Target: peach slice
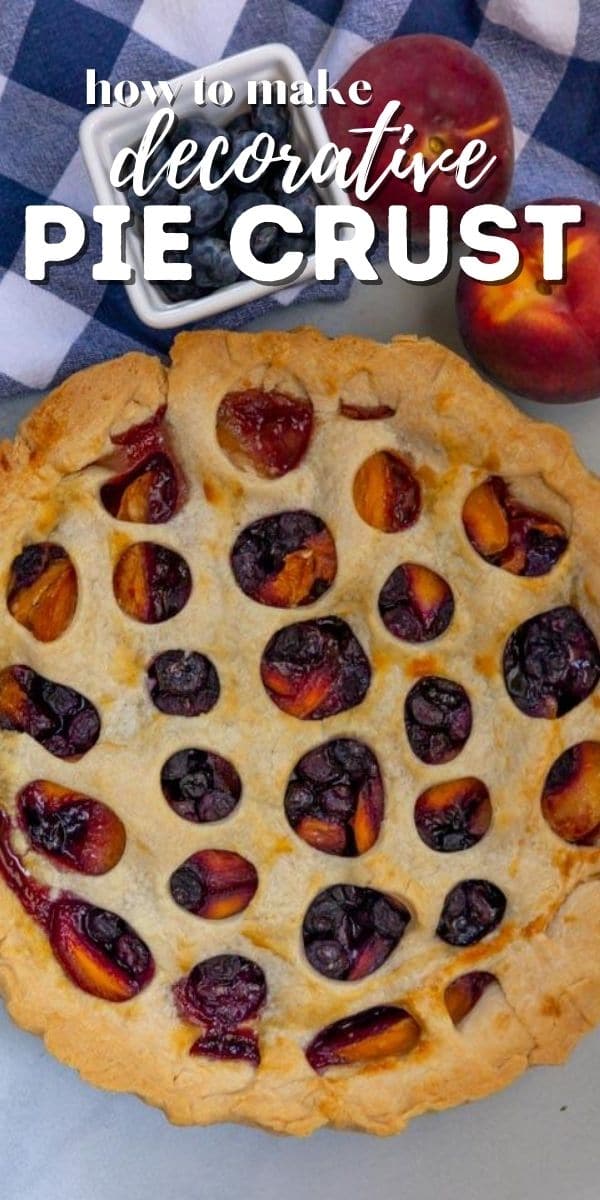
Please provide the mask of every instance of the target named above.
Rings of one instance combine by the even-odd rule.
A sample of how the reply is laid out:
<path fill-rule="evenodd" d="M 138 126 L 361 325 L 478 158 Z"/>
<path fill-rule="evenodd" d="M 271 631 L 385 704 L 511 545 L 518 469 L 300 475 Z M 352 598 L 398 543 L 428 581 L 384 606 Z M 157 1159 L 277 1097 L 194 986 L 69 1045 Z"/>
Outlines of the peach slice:
<path fill-rule="evenodd" d="M 185 559 L 174 550 L 152 542 L 137 542 L 124 549 L 115 567 L 113 578 L 114 593 L 120 608 L 129 616 L 138 621 L 149 624 L 161 623 L 178 614 L 188 601 L 192 587 L 191 573 Z"/>
<path fill-rule="evenodd" d="M 446 631 L 454 615 L 454 599 L 452 591 L 445 579 L 431 569 L 417 563 L 403 563 L 390 574 L 380 592 L 378 602 L 379 613 L 386 627 L 393 636 L 412 643 L 419 643 L 433 640 Z"/>
<path fill-rule="evenodd" d="M 568 749 L 556 760 L 547 777 L 542 796 L 542 811 L 546 820 L 555 833 L 567 842 L 586 845 L 595 844 L 600 834 L 600 742 L 584 741 Z"/>
<path fill-rule="evenodd" d="M 379 1005 L 332 1023 L 319 1032 L 306 1049 L 306 1057 L 312 1068 L 319 1073 L 331 1067 L 367 1063 L 388 1057 L 399 1057 L 409 1054 L 417 1045 L 421 1036 L 421 1028 L 413 1016 L 402 1008 L 390 1005 Z"/>
<path fill-rule="evenodd" d="M 477 844 L 488 831 L 492 818 L 492 808 L 487 786 L 476 778 L 468 777 L 433 785 L 425 790 L 419 797 L 415 805 L 414 816 L 416 828 L 421 838 L 429 848 L 446 853 L 465 850 Z"/>
<path fill-rule="evenodd" d="M 50 542 L 27 545 L 13 561 L 10 572 L 7 593 L 7 605 L 12 616 L 33 634 L 36 639 L 43 642 L 53 641 L 66 631 L 72 620 L 76 608 L 78 591 L 77 578 L 72 562 L 62 547 Z"/>
<path fill-rule="evenodd" d="M 465 502 L 463 509 L 463 521 L 466 533 L 474 548 L 485 560 L 516 575 L 535 577 L 546 574 L 553 568 L 567 548 L 568 536 L 560 523 L 546 514 L 527 507 L 513 496 L 505 480 L 499 476 L 493 476 L 472 491 Z"/>
<path fill-rule="evenodd" d="M 405 530 L 415 523 L 421 511 L 421 491 L 419 482 L 404 459 L 396 451 L 382 450 L 370 456 L 360 467 L 355 477 L 353 487 L 353 499 L 359 516 L 371 527 L 389 533 Z"/>
<path fill-rule="evenodd" d="M 41 676 L 28 666 L 17 664 L 0 670 L 0 728 L 28 734 L 48 751 L 59 758 L 76 759 L 90 750 L 97 740 L 100 732 L 100 719 L 96 708 L 85 696 L 71 688 Z"/>
<path fill-rule="evenodd" d="M 94 906 L 86 901 L 64 895 L 53 904 L 49 932 L 50 944 L 55 955 L 68 976 L 83 990 L 99 998 L 114 1002 L 123 1002 L 136 996 L 150 981 L 154 974 L 154 963 L 148 947 L 123 918 L 112 912 Z"/>
<path fill-rule="evenodd" d="M 171 895 L 178 905 L 197 916 L 215 920 L 223 919 L 243 911 L 251 901 L 258 886 L 258 875 L 252 863 L 235 852 L 218 849 L 207 849 L 190 856 L 171 876 L 169 884 Z"/>
<path fill-rule="evenodd" d="M 126 841 L 125 827 L 113 810 L 103 803 L 45 779 L 36 779 L 19 792 L 17 804 L 20 826 L 27 836 L 33 849 L 47 856 L 61 867 L 91 875 L 101 875 L 111 870 L 122 857 Z"/>
<path fill-rule="evenodd" d="M 458 1026 L 476 1005 L 486 989 L 492 984 L 497 982 L 494 975 L 485 971 L 473 971 L 457 977 L 446 988 L 444 994 L 444 1000 L 447 1010 L 454 1025 Z"/>
<path fill-rule="evenodd" d="M 147 420 L 111 438 L 116 450 L 100 463 L 119 472 L 100 487 L 100 498 L 107 511 L 114 517 L 122 521 L 155 524 L 166 523 L 180 510 L 187 496 L 187 485 L 173 450 L 165 420 L 167 405 L 163 405 Z"/>
<path fill-rule="evenodd" d="M 261 660 L 261 677 L 266 690 L 276 705 L 285 712 L 301 719 L 318 720 L 356 706 L 364 699 L 370 683 L 371 671 L 369 662 L 360 644 L 347 623 L 337 616 L 328 616 L 287 626 L 275 633 L 267 644 Z"/>
<path fill-rule="evenodd" d="M 337 559 L 335 545 L 328 529 L 320 518 L 305 510 L 283 511 L 257 520 L 243 530 L 236 540 L 231 555 L 231 565 L 236 581 L 244 593 L 260 603 L 285 608 L 310 604 L 320 597 L 331 585 L 337 572 Z"/>

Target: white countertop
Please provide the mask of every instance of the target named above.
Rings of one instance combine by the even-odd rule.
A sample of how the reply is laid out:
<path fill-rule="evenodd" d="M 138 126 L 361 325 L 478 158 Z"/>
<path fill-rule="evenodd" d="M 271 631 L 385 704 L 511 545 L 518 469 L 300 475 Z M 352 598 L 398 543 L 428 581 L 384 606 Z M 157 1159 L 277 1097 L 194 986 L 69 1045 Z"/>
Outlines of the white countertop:
<path fill-rule="evenodd" d="M 256 1131 L 229 1126 L 177 1130 L 135 1098 L 98 1092 L 50 1057 L 39 1040 L 15 1028 L 0 1005 L 0 1197 L 4 1200 L 283 1200 L 401 1200 L 571 1200 L 598 1200 L 600 1173 L 598 1082 L 600 1075 L 600 1030 L 585 1038 L 565 1067 L 531 1071 L 508 1090 L 475 1105 L 417 1119 L 405 1134 L 388 1140 L 322 1131 L 308 1141 L 278 1138 Z M 355 285 L 348 303 L 291 308 L 256 322 L 251 328 L 282 327 L 312 322 L 331 334 L 354 332 L 384 340 L 398 332 L 424 333 L 460 350 L 453 312 L 453 278 L 425 288 L 403 284 L 387 271 L 382 285 Z M 565 426 L 571 432 L 586 463 L 600 473 L 600 400 L 570 407 L 521 404 L 530 413 Z M 31 402 L 26 399 L 5 405 L 0 414 L 0 434 L 10 433 Z"/>

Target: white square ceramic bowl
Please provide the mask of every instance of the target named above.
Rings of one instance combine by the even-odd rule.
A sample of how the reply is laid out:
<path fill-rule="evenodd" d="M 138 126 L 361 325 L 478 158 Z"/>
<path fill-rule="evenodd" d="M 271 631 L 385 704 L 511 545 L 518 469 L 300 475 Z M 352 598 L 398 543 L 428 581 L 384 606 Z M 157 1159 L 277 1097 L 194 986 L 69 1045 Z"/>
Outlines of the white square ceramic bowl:
<path fill-rule="evenodd" d="M 306 73 L 297 55 L 284 44 L 274 43 L 260 46 L 170 80 L 171 84 L 182 85 L 173 107 L 178 116 L 197 114 L 204 115 L 217 125 L 224 126 L 246 107 L 247 80 L 306 80 Z M 135 271 L 132 282 L 124 285 L 135 312 L 144 323 L 154 328 L 170 328 L 202 320 L 269 294 L 287 285 L 264 285 L 248 279 L 217 290 L 206 297 L 177 303 L 169 303 L 156 286 L 144 279 L 141 244 L 138 233 L 131 227 L 126 231 L 127 259 Z M 133 145 L 141 136 L 154 109 L 150 101 L 144 97 L 134 108 L 128 109 L 116 104 L 95 109 L 82 122 L 80 128 L 81 149 L 99 204 L 126 204 L 125 196 L 110 184 L 109 173 L 115 154 L 123 145 Z M 293 145 L 309 160 L 329 138 L 319 110 L 315 107 L 290 107 Z M 199 109 L 194 103 L 194 82 L 203 75 L 208 83 L 223 78 L 234 86 L 236 101 L 225 109 L 210 103 Z M 350 201 L 345 193 L 333 182 L 321 188 L 325 203 L 347 205 Z M 315 260 L 311 255 L 302 272 L 294 281 L 294 287 L 315 277 Z"/>

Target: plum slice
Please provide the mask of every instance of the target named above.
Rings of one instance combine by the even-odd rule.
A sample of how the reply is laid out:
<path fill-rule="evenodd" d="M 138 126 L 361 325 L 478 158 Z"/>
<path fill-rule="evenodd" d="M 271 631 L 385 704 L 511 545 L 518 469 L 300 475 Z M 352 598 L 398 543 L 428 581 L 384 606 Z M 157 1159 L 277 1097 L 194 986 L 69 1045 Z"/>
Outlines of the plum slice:
<path fill-rule="evenodd" d="M 197 916 L 215 920 L 226 918 L 244 910 L 253 898 L 258 885 L 258 876 L 254 865 L 247 859 L 232 851 L 211 848 L 196 852 L 174 871 L 169 882 L 170 892 L 175 902 L 187 911 Z"/>
<path fill-rule="evenodd" d="M 48 937 L 51 950 L 67 976 L 81 989 L 98 998 L 112 1002 L 124 1002 L 137 996 L 152 980 L 155 970 L 154 960 L 147 945 L 130 925 L 119 915 L 66 892 L 55 893 L 47 886 L 36 881 L 24 867 L 11 845 L 10 838 L 11 824 L 6 814 L 0 811 L 0 874 L 9 888 L 15 893 L 24 909 L 42 928 Z"/>
<path fill-rule="evenodd" d="M 451 946 L 463 947 L 475 944 L 492 932 L 502 921 L 506 908 L 506 897 L 499 887 L 487 880 L 479 879 L 468 879 L 461 882 L 451 889 L 445 898 L 436 933 L 439 938 Z"/>
<path fill-rule="evenodd" d="M 172 448 L 165 423 L 166 405 L 162 405 L 148 420 L 110 438 L 117 449 L 101 463 L 115 470 L 117 474 L 102 485 L 100 495 L 102 504 L 112 516 L 122 521 L 155 524 L 167 523 L 181 508 L 186 498 L 187 490 L 185 480 Z"/>
<path fill-rule="evenodd" d="M 405 701 L 405 727 L 411 748 L 417 757 L 429 765 L 443 764 L 455 758 L 461 751 L 470 735 L 472 724 L 472 713 L 470 701 L 464 688 L 455 681 L 435 676 L 426 676 L 419 680 L 411 689 Z"/>
<path fill-rule="evenodd" d="M 124 919 L 117 914 L 73 897 L 66 896 L 53 903 L 49 929 L 49 939 L 53 951 L 66 973 L 80 988 L 100 998 L 115 1002 L 125 1001 L 137 995 L 150 981 L 154 974 L 154 963 L 148 946 Z"/>
<path fill-rule="evenodd" d="M 383 781 L 377 759 L 368 746 L 354 738 L 337 738 L 312 749 L 297 762 L 287 786 L 284 804 L 287 819 L 297 834 L 312 847 L 323 852 L 351 857 L 364 853 L 374 845 L 379 834 L 384 814 L 384 796 Z"/>
<path fill-rule="evenodd" d="M 306 453 L 313 427 L 313 406 L 309 400 L 274 390 L 250 389 L 228 393 L 222 400 L 217 411 L 216 430 L 219 446 L 235 465 L 243 470 L 250 470 L 265 478 L 278 478 L 297 467 Z"/>
<path fill-rule="evenodd" d="M 76 759 L 88 752 L 97 741 L 100 730 L 100 717 L 95 707 L 86 697 L 73 689 L 39 675 L 30 667 L 23 665 L 13 665 L 0 670 L 0 728 L 28 734 L 49 752 L 59 758 Z"/>
<path fill-rule="evenodd" d="M 371 670 L 369 662 L 359 642 L 345 620 L 335 616 L 328 616 L 289 625 L 275 633 L 268 643 L 261 660 L 261 677 L 266 690 L 275 704 L 285 712 L 301 719 L 320 720 L 356 706 L 364 699 L 370 684 Z"/>
<path fill-rule="evenodd" d="M 472 490 L 466 500 L 463 509 L 463 521 L 466 533 L 475 550 L 489 563 L 520 576 L 534 577 L 546 574 L 555 566 L 567 548 L 568 536 L 560 522 L 519 502 L 512 494 L 506 481 L 501 476 L 492 476 Z"/>
<path fill-rule="evenodd" d="M 28 544 L 13 560 L 10 570 L 7 592 L 7 605 L 11 615 L 40 641 L 49 642 L 61 636 L 71 624 L 77 604 L 78 588 L 76 572 L 67 553 L 60 545 L 50 542 Z"/>
<path fill-rule="evenodd" d="M 497 982 L 496 978 L 492 973 L 484 971 L 473 971 L 461 975 L 454 979 L 446 988 L 444 994 L 444 1001 L 449 1015 L 454 1025 L 459 1026 L 465 1018 L 473 1009 L 489 986 Z"/>
<path fill-rule="evenodd" d="M 421 489 L 418 479 L 403 458 L 396 451 L 380 450 L 371 455 L 360 467 L 355 477 L 353 487 L 353 498 L 356 509 L 363 521 L 374 528 L 387 533 L 397 532 L 407 529 L 415 523 L 421 512 Z"/>
<path fill-rule="evenodd" d="M 492 809 L 488 790 L 485 784 L 477 778 L 467 777 L 431 786 L 420 795 L 415 804 L 414 817 L 416 829 L 423 842 L 431 849 L 445 853 L 465 850 L 477 844 L 488 831 L 492 817 Z"/>
<path fill-rule="evenodd" d="M 167 759 L 161 771 L 161 787 L 166 800 L 176 814 L 186 820 L 197 823 L 206 823 L 222 820 L 231 814 L 239 802 L 242 790 L 241 780 L 234 766 L 227 760 L 213 752 L 195 748 L 189 748 L 178 751 Z"/>
<path fill-rule="evenodd" d="M 507 692 L 518 709 L 529 717 L 551 719 L 563 716 L 586 699 L 594 690 L 600 677 L 600 651 L 595 636 L 579 612 L 571 606 L 561 606 L 536 615 L 524 622 L 508 637 L 502 661 Z"/>
<path fill-rule="evenodd" d="M 91 875 L 101 875 L 111 870 L 122 857 L 126 841 L 125 827 L 114 811 L 102 802 L 45 779 L 36 779 L 25 786 L 19 793 L 17 801 L 19 824 L 34 850 L 45 855 L 61 867 Z"/>
<path fill-rule="evenodd" d="M 304 918 L 302 930 L 305 953 L 312 967 L 327 978 L 341 980 L 359 980 L 377 970 L 387 959 L 399 943 L 411 918 L 408 909 L 399 899 L 369 887 L 338 884 L 320 891 L 310 904 Z"/>
<path fill-rule="evenodd" d="M 174 550 L 156 543 L 146 541 L 132 544 L 125 549 L 118 559 L 113 576 L 114 594 L 121 609 L 130 617 L 140 622 L 150 624 L 161 623 L 175 616 L 183 609 L 190 597 L 192 586 L 191 574 L 185 559 Z"/>
<path fill-rule="evenodd" d="M 245 528 L 236 539 L 231 555 L 231 565 L 237 583 L 245 594 L 260 603 L 276 607 L 287 608 L 311 604 L 326 592 L 334 580 L 337 569 L 337 556 L 332 536 L 322 520 L 308 511 L 296 510 L 283 512 L 257 520 Z"/>
<path fill-rule="evenodd" d="M 386 1057 L 407 1055 L 417 1044 L 421 1035 L 421 1029 L 414 1017 L 403 1008 L 391 1005 L 378 1005 L 329 1024 L 315 1036 L 305 1050 L 306 1057 L 310 1065 L 316 1072 L 320 1073 L 331 1067 L 366 1063 Z"/>
<path fill-rule="evenodd" d="M 158 710 L 168 715 L 194 717 L 209 712 L 217 703 L 220 693 L 220 685 L 216 668 L 206 656 L 198 652 L 176 649 L 162 652 L 155 657 L 149 665 L 147 675 L 150 698 Z"/>
<path fill-rule="evenodd" d="M 404 563 L 397 567 L 390 575 L 380 591 L 378 603 L 379 613 L 388 631 L 396 638 L 413 643 L 428 642 L 442 635 L 451 623 L 454 612 L 454 599 L 452 591 L 446 580 L 429 568 L 413 563 Z"/>
<path fill-rule="evenodd" d="M 554 832 L 567 842 L 583 845 L 596 845 L 600 836 L 600 742 L 583 741 L 565 750 L 556 760 L 547 775 L 542 794 L 542 810 L 544 817 Z"/>

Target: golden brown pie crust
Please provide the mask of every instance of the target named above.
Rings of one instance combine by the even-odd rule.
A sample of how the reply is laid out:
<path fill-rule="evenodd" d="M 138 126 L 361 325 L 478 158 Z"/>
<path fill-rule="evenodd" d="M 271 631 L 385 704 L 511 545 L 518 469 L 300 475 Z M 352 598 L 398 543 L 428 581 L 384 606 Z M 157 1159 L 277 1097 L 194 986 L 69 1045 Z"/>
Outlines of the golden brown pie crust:
<path fill-rule="evenodd" d="M 327 1123 L 389 1135 L 419 1113 L 483 1096 L 508 1084 L 530 1064 L 561 1062 L 581 1035 L 600 1020 L 600 849 L 566 846 L 543 820 L 539 797 L 548 768 L 565 747 L 600 735 L 598 693 L 557 721 L 534 720 L 520 713 L 506 694 L 501 668 L 502 646 L 516 624 L 555 605 L 573 603 L 600 637 L 600 561 L 597 554 L 600 483 L 580 464 L 566 432 L 527 419 L 453 354 L 433 342 L 400 336 L 385 346 L 353 336 L 332 340 L 307 327 L 290 333 L 232 334 L 217 331 L 177 337 L 170 367 L 137 353 L 72 376 L 26 419 L 14 441 L 1 446 L 2 587 L 15 554 L 27 543 L 51 538 L 66 548 L 78 572 L 79 601 L 71 627 L 52 644 L 39 643 L 1 607 L 2 666 L 19 661 L 86 694 L 102 712 L 102 734 L 96 746 L 77 763 L 59 761 L 28 737 L 0 732 L 1 803 L 12 812 L 17 791 L 32 778 L 46 777 L 106 801 L 124 821 L 128 837 L 124 857 L 105 877 L 68 877 L 77 894 L 124 915 L 151 947 L 157 967 L 153 982 L 135 999 L 114 1005 L 78 990 L 52 956 L 46 937 L 0 880 L 0 987 L 14 1021 L 43 1037 L 50 1051 L 97 1086 L 136 1093 L 179 1123 L 244 1122 L 301 1135 Z M 386 786 L 386 817 L 376 846 L 356 860 L 321 854 L 295 836 L 285 818 L 282 801 L 288 775 L 302 753 L 331 736 L 360 736 L 376 750 Z M 346 618 L 370 657 L 374 679 L 362 705 L 321 722 L 301 721 L 276 709 L 259 680 L 260 654 L 273 632 L 294 619 L 331 613 Z M 339 574 L 330 590 L 301 615 L 255 604 L 235 586 L 228 553 L 239 530 L 251 520 L 289 507 L 306 507 L 324 519 L 336 541 Z M 322 887 L 339 882 L 366 884 L 401 895 L 414 917 L 398 949 L 380 969 L 356 983 L 331 982 L 316 973 L 303 956 L 299 930 L 307 905 Z M 195 1032 L 175 1014 L 171 985 L 199 960 L 222 951 L 245 954 L 263 966 L 269 995 L 260 1020 L 261 1066 L 210 1061 L 188 1055 Z M 525 492 L 540 489 L 571 530 L 568 550 L 548 575 L 528 580 L 483 563 L 465 537 L 460 513 L 467 494 L 492 471 L 519 482 Z M 151 416 L 166 397 L 172 438 L 190 487 L 186 505 L 168 524 L 153 528 L 113 520 L 97 500 L 108 471 L 94 463 L 111 449 L 110 436 Z M 275 481 L 240 472 L 221 452 L 215 434 L 216 410 L 224 394 L 253 386 L 311 398 L 317 419 L 309 451 L 298 469 Z M 122 613 L 110 590 L 114 562 L 126 544 L 149 537 L 181 552 L 191 567 L 194 591 L 184 611 L 160 626 L 141 626 Z M 382 1002 L 400 1004 L 415 1015 L 424 1032 L 410 1055 L 315 1073 L 305 1059 L 304 1046 L 327 1023 Z M 170 753 L 189 744 L 209 746 L 233 761 L 244 782 L 243 802 L 223 824 L 192 825 L 173 814 L 159 790 L 160 767 Z M 474 732 L 457 762 L 427 767 L 409 749 L 402 717 L 403 697 L 416 678 L 433 672 L 461 681 L 471 696 Z M 203 921 L 175 906 L 168 892 L 168 876 L 191 852 L 210 845 L 236 850 L 255 863 L 261 883 L 249 908 L 225 921 Z M 378 590 L 399 561 L 423 562 L 451 581 L 456 615 L 444 637 L 423 648 L 397 641 L 385 630 L 377 611 Z M 412 819 L 414 800 L 432 781 L 474 775 L 487 782 L 495 809 L 491 830 L 479 844 L 459 854 L 435 854 L 419 840 Z M 363 460 L 379 448 L 395 448 L 414 462 L 425 494 L 421 519 L 406 532 L 388 536 L 363 524 L 352 504 L 352 479 Z M 194 720 L 163 716 L 149 703 L 143 673 L 153 654 L 175 646 L 207 652 L 219 671 L 222 695 L 214 710 Z M 491 879 L 505 890 L 509 907 L 500 929 L 477 945 L 457 951 L 434 936 L 447 889 L 466 876 Z M 443 1006 L 443 988 L 458 975 L 474 968 L 493 971 L 499 979 L 458 1029 Z M 393 408 L 387 420 L 353 421 L 340 414 L 340 403 Z M 65 876 L 30 850 L 24 858 L 39 879 L 64 888 Z"/>

